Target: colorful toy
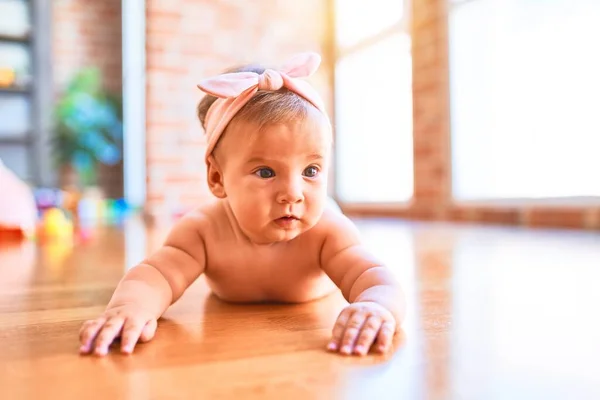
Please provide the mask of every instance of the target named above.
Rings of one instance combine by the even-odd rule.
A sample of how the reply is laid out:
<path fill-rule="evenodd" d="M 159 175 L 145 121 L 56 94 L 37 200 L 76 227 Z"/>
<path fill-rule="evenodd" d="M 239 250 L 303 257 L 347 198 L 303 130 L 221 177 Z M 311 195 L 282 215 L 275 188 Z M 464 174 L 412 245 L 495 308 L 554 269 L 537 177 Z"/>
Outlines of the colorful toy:
<path fill-rule="evenodd" d="M 71 243 L 75 235 L 78 242 L 87 242 L 93 238 L 96 227 L 101 224 L 121 225 L 133 210 L 125 199 L 104 199 L 100 189 L 92 187 L 85 188 L 82 193 L 76 187 L 65 190 L 54 188 L 38 188 L 33 191 L 0 164 L 0 185 L 9 195 L 0 198 L 0 240 L 15 237 L 21 238 L 25 236 L 32 238 L 37 235 L 37 240 L 44 241 L 58 239 Z"/>
<path fill-rule="evenodd" d="M 74 230 L 72 221 L 68 219 L 63 210 L 56 208 L 50 208 L 43 213 L 42 220 L 38 228 L 38 237 L 43 240 L 51 239 L 72 240 Z"/>
<path fill-rule="evenodd" d="M 39 210 L 45 210 L 54 207 L 62 207 L 63 199 L 63 193 L 59 189 L 47 188 L 39 188 L 34 191 L 34 195 L 36 202 L 36 204 Z"/>
<path fill-rule="evenodd" d="M 102 210 L 101 215 L 104 222 L 113 225 L 118 225 L 122 224 L 126 217 L 130 215 L 133 210 L 133 208 L 129 205 L 125 199 L 121 198 L 122 199 L 108 199 L 103 202 Z"/>
<path fill-rule="evenodd" d="M 102 195 L 101 191 L 95 188 L 87 188 L 80 198 L 76 207 L 76 217 L 79 223 L 88 227 L 96 225 L 101 220 L 101 211 Z"/>

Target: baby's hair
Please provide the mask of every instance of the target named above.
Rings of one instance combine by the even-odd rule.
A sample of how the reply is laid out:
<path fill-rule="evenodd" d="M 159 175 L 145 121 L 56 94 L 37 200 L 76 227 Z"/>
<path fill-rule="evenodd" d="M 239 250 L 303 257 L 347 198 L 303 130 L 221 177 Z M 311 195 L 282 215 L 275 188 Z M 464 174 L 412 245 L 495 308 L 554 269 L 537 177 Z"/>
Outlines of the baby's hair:
<path fill-rule="evenodd" d="M 259 90 L 253 98 L 246 104 L 242 108 L 231 121 L 231 123 L 238 121 L 251 122 L 257 124 L 260 130 L 265 126 L 291 122 L 298 119 L 303 120 L 307 116 L 309 108 L 317 109 L 309 102 L 295 93 L 284 87 L 276 91 L 267 91 Z M 205 121 L 208 110 L 217 98 L 207 94 L 202 98 L 197 107 L 197 115 L 204 129 L 206 129 Z M 253 72 L 260 74 L 264 72 L 266 68 L 255 64 L 251 64 L 226 70 L 225 73 L 238 72 Z"/>

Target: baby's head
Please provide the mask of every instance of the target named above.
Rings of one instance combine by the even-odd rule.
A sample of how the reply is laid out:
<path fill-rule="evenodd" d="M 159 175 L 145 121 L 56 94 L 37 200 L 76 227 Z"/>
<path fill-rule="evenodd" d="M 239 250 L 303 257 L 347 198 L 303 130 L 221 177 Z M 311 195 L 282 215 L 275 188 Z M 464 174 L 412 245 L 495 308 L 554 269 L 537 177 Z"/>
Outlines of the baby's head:
<path fill-rule="evenodd" d="M 248 74 L 224 75 L 240 79 L 246 77 L 260 81 L 258 88 L 238 89 L 239 95 L 228 95 L 221 85 L 223 81 L 222 76 L 215 81 L 198 86 L 207 93 L 198 106 L 198 116 L 209 137 L 206 157 L 208 185 L 213 194 L 220 198 L 226 198 L 241 230 L 254 242 L 263 244 L 291 240 L 316 225 L 322 214 L 327 200 L 327 180 L 331 159 L 332 133 L 330 122 L 317 95 L 306 82 L 284 76 L 282 86 L 277 72 L 258 66 L 247 66 L 229 72 L 243 72 Z M 218 100 L 213 94 L 223 97 Z"/>

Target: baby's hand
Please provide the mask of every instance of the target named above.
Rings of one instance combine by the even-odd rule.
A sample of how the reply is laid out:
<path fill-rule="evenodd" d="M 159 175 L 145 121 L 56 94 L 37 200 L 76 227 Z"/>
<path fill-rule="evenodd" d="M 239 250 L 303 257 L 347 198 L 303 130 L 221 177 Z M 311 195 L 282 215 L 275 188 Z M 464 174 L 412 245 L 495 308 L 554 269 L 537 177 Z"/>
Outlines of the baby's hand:
<path fill-rule="evenodd" d="M 96 354 L 102 356 L 108 354 L 108 347 L 117 337 L 121 337 L 121 351 L 124 353 L 131 353 L 139 338 L 143 342 L 151 340 L 155 333 L 157 322 L 155 318 L 148 312 L 139 306 L 134 304 L 129 304 L 112 308 L 107 310 L 98 318 L 86 321 L 83 325 L 80 331 L 81 353 L 89 353 L 93 351 Z"/>
<path fill-rule="evenodd" d="M 372 302 L 358 302 L 349 305 L 340 313 L 333 329 L 332 338 L 327 348 L 332 351 L 339 351 L 343 354 L 352 354 L 365 355 L 374 343 L 376 350 L 382 353 L 386 352 L 391 346 L 393 337 L 395 333 L 396 322 L 391 312 L 379 304 Z"/>

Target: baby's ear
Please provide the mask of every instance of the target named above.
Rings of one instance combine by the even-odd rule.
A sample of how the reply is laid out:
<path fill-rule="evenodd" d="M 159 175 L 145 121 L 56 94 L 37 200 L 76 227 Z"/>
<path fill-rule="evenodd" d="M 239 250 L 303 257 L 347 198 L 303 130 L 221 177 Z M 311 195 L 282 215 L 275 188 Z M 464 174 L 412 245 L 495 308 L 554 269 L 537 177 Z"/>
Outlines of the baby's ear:
<path fill-rule="evenodd" d="M 207 172 L 207 180 L 209 188 L 213 194 L 218 198 L 223 198 L 227 197 L 224 187 L 223 179 L 223 175 L 220 167 L 212 155 L 208 157 Z"/>

